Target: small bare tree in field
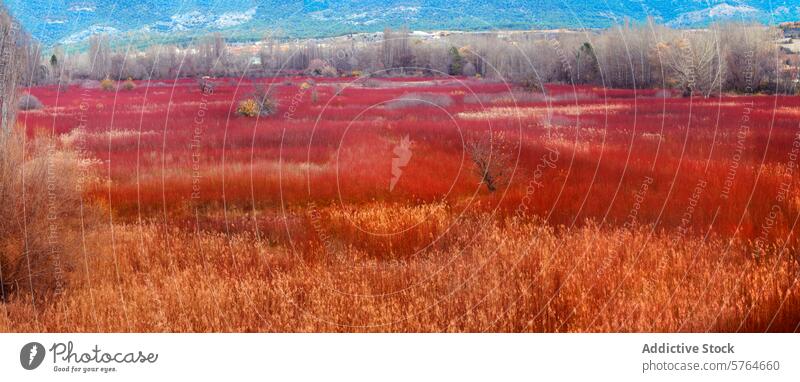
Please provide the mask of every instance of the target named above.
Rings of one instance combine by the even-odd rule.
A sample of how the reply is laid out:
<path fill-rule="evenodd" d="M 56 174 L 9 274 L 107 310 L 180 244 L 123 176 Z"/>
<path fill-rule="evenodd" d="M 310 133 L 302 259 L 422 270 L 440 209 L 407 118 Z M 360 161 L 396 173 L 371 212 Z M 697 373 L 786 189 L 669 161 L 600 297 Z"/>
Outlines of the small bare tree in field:
<path fill-rule="evenodd" d="M 494 192 L 500 187 L 508 183 L 510 175 L 513 171 L 512 162 L 512 148 L 506 143 L 503 134 L 491 134 L 487 137 L 483 137 L 472 140 L 466 144 L 466 150 L 473 164 L 473 172 L 480 180 L 479 184 L 484 184 L 489 192 Z"/>
<path fill-rule="evenodd" d="M 207 76 L 203 76 L 198 79 L 198 85 L 201 92 L 201 93 L 206 94 L 213 94 L 215 86 L 214 82 L 212 81 L 211 77 Z"/>
<path fill-rule="evenodd" d="M 273 94 L 272 88 L 267 88 L 262 84 L 255 84 L 254 89 L 250 96 L 240 101 L 239 105 L 237 109 L 237 113 L 244 116 L 251 117 L 261 116 L 263 117 L 271 115 L 277 112 L 278 103 Z"/>

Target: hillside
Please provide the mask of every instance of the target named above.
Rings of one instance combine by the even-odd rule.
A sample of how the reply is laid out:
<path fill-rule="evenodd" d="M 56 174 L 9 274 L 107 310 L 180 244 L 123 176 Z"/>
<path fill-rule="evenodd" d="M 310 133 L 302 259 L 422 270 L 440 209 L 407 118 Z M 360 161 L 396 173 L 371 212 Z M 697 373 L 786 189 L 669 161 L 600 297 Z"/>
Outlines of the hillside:
<path fill-rule="evenodd" d="M 503 1 L 459 0 L 310 0 L 289 2 L 270 0 L 244 1 L 189 0 L 177 2 L 160 0 L 143 0 L 124 7 L 114 0 L 7 0 L 6 4 L 32 34 L 46 45 L 80 43 L 93 34 L 104 33 L 133 40 L 162 42 L 186 40 L 210 32 L 221 32 L 234 40 L 256 40 L 268 33 L 281 37 L 324 37 L 356 32 L 375 32 L 387 27 L 407 26 L 414 30 L 462 30 L 580 28 L 597 28 L 606 27 L 625 20 L 644 20 L 649 16 L 675 27 L 702 26 L 714 21 L 733 20 L 756 21 L 773 24 L 799 19 L 800 8 L 787 0 L 725 1 L 628 0 L 595 3 L 572 0 Z"/>

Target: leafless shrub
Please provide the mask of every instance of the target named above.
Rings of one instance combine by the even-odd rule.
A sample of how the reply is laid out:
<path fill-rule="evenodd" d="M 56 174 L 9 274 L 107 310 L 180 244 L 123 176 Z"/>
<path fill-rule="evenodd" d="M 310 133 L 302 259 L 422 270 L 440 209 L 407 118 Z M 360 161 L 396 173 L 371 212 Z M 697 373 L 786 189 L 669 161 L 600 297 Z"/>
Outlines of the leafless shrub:
<path fill-rule="evenodd" d="M 25 142 L 24 133 L 19 129 L 0 135 L 0 276 L 3 300 L 22 294 L 30 296 L 35 305 L 38 296 L 54 291 L 58 292 L 66 282 L 65 274 L 71 266 L 71 255 L 77 251 L 75 236 L 80 223 L 80 179 L 83 172 L 80 159 L 73 153 L 60 148 L 55 139 L 47 137 L 38 138 L 32 142 Z"/>
<path fill-rule="evenodd" d="M 485 185 L 490 193 L 496 191 L 499 187 L 508 184 L 510 175 L 513 170 L 512 166 L 513 148 L 505 142 L 503 134 L 491 134 L 486 137 L 476 138 L 471 140 L 467 143 L 465 148 L 474 166 L 473 169 L 474 174 L 479 178 L 481 184 Z"/>
<path fill-rule="evenodd" d="M 214 92 L 215 85 L 209 76 L 204 76 L 198 79 L 198 86 L 202 94 L 210 94 Z"/>
<path fill-rule="evenodd" d="M 425 93 L 407 93 L 400 97 L 390 101 L 387 103 L 386 107 L 391 109 L 415 107 L 441 107 L 443 108 L 452 105 L 453 101 L 451 97 L 445 94 Z"/>
<path fill-rule="evenodd" d="M 43 105 L 39 99 L 32 95 L 27 93 L 20 96 L 18 104 L 18 108 L 23 111 L 36 110 L 43 108 Z"/>
<path fill-rule="evenodd" d="M 114 81 L 108 78 L 104 79 L 105 80 L 100 81 L 100 88 L 105 91 L 114 91 L 116 87 Z"/>
<path fill-rule="evenodd" d="M 136 84 L 134 83 L 132 79 L 129 78 L 120 85 L 120 87 L 122 90 L 129 91 L 133 90 L 136 88 Z"/>
<path fill-rule="evenodd" d="M 306 74 L 310 76 L 333 77 L 337 77 L 338 73 L 336 69 L 327 62 L 323 60 L 319 59 L 315 59 L 310 61 L 309 65 L 306 69 Z"/>
<path fill-rule="evenodd" d="M 278 104 L 277 99 L 274 97 L 272 88 L 268 88 L 260 84 L 256 84 L 254 90 L 253 95 L 256 101 L 259 102 L 261 116 L 271 115 L 277 112 Z"/>
<path fill-rule="evenodd" d="M 543 79 L 532 74 L 517 74 L 512 77 L 512 81 L 516 83 L 523 90 L 529 92 L 542 93 L 544 90 L 544 83 L 548 81 Z"/>
<path fill-rule="evenodd" d="M 255 84 L 253 92 L 250 95 L 240 102 L 238 109 L 239 114 L 251 117 L 260 116 L 268 116 L 274 114 L 277 110 L 278 105 L 277 101 L 272 94 L 272 88 L 268 89 L 262 84 Z"/>

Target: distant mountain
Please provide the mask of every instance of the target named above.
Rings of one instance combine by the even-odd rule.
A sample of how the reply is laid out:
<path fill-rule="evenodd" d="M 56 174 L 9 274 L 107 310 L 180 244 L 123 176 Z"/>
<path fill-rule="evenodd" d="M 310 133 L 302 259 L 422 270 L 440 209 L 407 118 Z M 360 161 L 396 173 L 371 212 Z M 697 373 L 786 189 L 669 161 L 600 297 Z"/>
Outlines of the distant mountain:
<path fill-rule="evenodd" d="M 81 43 L 94 34 L 101 33 L 142 41 L 176 41 L 218 31 L 234 39 L 257 39 L 269 33 L 279 37 L 324 37 L 355 32 L 375 32 L 387 27 L 397 28 L 405 25 L 414 30 L 468 30 L 578 28 L 602 28 L 629 20 L 640 21 L 650 16 L 661 22 L 677 27 L 695 27 L 726 20 L 758 21 L 772 24 L 800 19 L 800 4 L 795 0 L 756 0 L 750 1 L 722 0 L 624 0 L 606 1 L 560 0 L 290 0 L 138 0 L 4 0 L 5 4 L 32 34 L 46 45 Z"/>

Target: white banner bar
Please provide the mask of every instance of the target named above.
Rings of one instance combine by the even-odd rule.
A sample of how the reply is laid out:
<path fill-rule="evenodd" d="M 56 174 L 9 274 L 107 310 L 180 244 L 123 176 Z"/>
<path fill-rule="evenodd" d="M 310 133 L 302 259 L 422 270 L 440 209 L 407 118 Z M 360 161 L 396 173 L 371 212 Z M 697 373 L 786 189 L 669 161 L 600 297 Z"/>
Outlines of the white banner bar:
<path fill-rule="evenodd" d="M 287 381 L 449 381 L 613 380 L 618 381 L 664 380 L 699 381 L 800 381 L 800 335 L 796 334 L 0 334 L 0 381 L 75 381 L 96 380 L 131 381 L 239 381 L 264 380 Z"/>

